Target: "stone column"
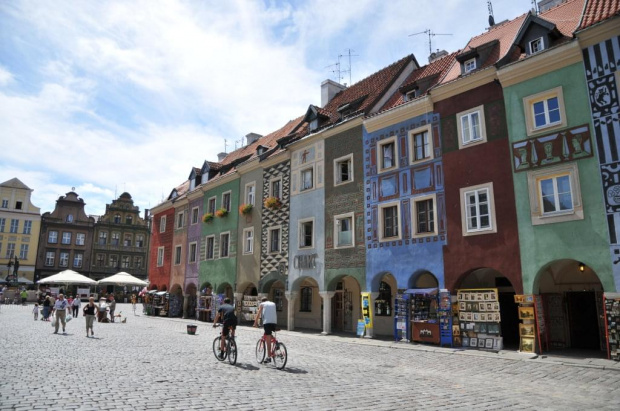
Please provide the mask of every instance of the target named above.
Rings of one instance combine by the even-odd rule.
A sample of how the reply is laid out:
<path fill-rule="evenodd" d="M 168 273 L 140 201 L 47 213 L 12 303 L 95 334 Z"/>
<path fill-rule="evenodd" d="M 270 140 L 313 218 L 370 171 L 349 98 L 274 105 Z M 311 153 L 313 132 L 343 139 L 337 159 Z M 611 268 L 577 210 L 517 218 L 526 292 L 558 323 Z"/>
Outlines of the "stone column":
<path fill-rule="evenodd" d="M 323 300 L 323 330 L 322 335 L 327 335 L 331 334 L 331 320 L 332 310 L 331 301 L 336 292 L 332 291 L 322 291 L 318 292 Z"/>
<path fill-rule="evenodd" d="M 371 292 L 371 297 L 370 301 L 371 307 L 371 321 L 374 328 L 375 320 L 375 302 L 379 295 L 379 292 Z M 367 328 L 365 338 L 373 338 L 374 336 L 374 329 L 372 328 Z"/>
<path fill-rule="evenodd" d="M 187 313 L 189 302 L 189 296 L 185 295 L 183 297 L 183 312 L 182 317 L 185 319 L 189 318 L 188 317 L 188 311 Z"/>
<path fill-rule="evenodd" d="M 287 307 L 287 330 L 291 331 L 294 330 L 294 322 L 295 302 L 298 295 L 298 291 L 293 291 L 289 292 L 285 292 L 285 296 L 288 302 Z"/>

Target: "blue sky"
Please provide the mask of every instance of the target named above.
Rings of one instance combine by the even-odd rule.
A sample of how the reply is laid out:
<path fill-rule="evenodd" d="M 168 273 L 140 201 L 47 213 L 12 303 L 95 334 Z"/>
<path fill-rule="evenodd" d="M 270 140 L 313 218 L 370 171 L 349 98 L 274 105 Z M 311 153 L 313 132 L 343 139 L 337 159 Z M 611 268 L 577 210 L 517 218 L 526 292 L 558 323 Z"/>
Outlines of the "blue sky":
<path fill-rule="evenodd" d="M 153 207 L 189 176 L 192 166 L 201 166 L 204 160 L 217 161 L 217 152 L 234 150 L 249 132 L 265 135 L 304 113 L 310 103 L 320 105 L 320 83 L 326 79 L 339 80 L 334 64 L 351 49 L 352 55 L 351 79 L 353 83 L 413 52 L 421 66 L 428 58 L 428 35 L 409 36 L 426 30 L 451 36 L 432 36 L 432 49 L 458 50 L 489 26 L 486 0 L 431 0 L 261 1 L 241 0 L 215 1 L 5 1 L 0 2 L 0 140 L 3 148 L 0 163 L 0 182 L 16 177 L 33 189 L 32 202 L 44 212 L 53 210 L 57 198 L 74 188 L 86 203 L 87 214 L 103 215 L 106 204 L 127 190 L 141 209 Z M 531 0 L 493 1 L 496 22 L 517 17 L 531 8 Z M 342 57 L 342 83 L 349 83 L 348 58 Z"/>

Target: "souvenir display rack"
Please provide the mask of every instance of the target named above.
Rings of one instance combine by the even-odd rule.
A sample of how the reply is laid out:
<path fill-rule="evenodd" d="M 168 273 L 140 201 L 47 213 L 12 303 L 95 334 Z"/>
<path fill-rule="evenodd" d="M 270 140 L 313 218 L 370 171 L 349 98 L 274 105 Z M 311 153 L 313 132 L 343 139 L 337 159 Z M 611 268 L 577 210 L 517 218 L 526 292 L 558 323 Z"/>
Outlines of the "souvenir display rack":
<path fill-rule="evenodd" d="M 446 290 L 441 290 L 439 293 L 439 303 L 438 312 L 440 328 L 440 345 L 452 347 L 452 309 L 451 298 L 450 293 Z"/>
<path fill-rule="evenodd" d="M 604 297 L 605 319 L 605 323 L 607 346 L 607 351 L 608 359 L 616 361 L 620 361 L 620 294 L 614 293 L 605 293 Z"/>
<path fill-rule="evenodd" d="M 542 353 L 543 349 L 543 343 L 548 350 L 548 342 L 545 337 L 547 334 L 545 330 L 545 325 L 542 300 L 541 296 L 531 295 L 515 295 L 514 300 L 518 305 L 518 317 L 520 321 L 519 328 L 519 334 L 520 338 L 519 351 L 525 353 Z"/>
<path fill-rule="evenodd" d="M 498 292 L 496 288 L 489 288 L 487 289 L 462 289 L 457 291 L 458 316 L 461 346 L 466 348 L 491 350 L 498 351 L 502 349 L 503 341 L 501 334 L 501 317 L 498 296 Z"/>
<path fill-rule="evenodd" d="M 394 303 L 394 335 L 395 341 L 410 341 L 409 313 L 410 311 L 410 294 L 400 293 L 396 295 Z"/>
<path fill-rule="evenodd" d="M 214 311 L 212 310 L 213 302 L 213 295 L 203 295 L 198 298 L 198 306 L 196 311 L 197 317 L 199 321 L 211 322 L 214 318 Z"/>
<path fill-rule="evenodd" d="M 411 289 L 406 291 L 411 295 L 410 313 L 411 323 L 411 341 L 422 342 L 426 342 L 436 344 L 440 344 L 441 340 L 440 333 L 440 328 L 438 320 L 438 289 L 434 288 L 428 289 Z"/>
<path fill-rule="evenodd" d="M 240 320 L 244 321 L 253 322 L 255 319 L 259 304 L 259 296 L 244 295 L 241 306 L 241 316 Z"/>

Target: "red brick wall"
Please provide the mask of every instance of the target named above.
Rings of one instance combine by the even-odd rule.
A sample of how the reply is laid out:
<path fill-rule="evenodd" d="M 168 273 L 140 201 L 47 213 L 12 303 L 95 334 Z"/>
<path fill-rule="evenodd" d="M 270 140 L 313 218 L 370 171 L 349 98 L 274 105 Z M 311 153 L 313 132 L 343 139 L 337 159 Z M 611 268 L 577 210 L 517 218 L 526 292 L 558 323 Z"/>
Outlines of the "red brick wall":
<path fill-rule="evenodd" d="M 174 207 L 153 216 L 151 238 L 149 254 L 149 275 L 150 287 L 156 286 L 161 291 L 164 285 L 169 290 L 171 270 L 174 227 Z M 164 254 L 164 262 L 163 266 L 157 267 L 157 258 L 158 248 L 163 246 L 165 247 Z M 164 233 L 160 232 L 160 222 L 162 216 L 166 216 L 166 228 Z"/>

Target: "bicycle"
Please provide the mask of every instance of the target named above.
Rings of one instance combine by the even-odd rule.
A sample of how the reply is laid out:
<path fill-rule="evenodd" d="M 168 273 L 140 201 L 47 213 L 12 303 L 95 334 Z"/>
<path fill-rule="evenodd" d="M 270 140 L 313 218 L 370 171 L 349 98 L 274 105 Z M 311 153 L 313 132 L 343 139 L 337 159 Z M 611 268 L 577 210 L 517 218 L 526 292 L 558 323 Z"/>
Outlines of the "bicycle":
<path fill-rule="evenodd" d="M 215 356 L 218 361 L 224 361 L 227 357 L 230 365 L 235 365 L 237 360 L 237 347 L 235 339 L 232 335 L 232 329 L 226 337 L 225 349 L 222 353 L 221 346 L 221 334 L 216 337 L 213 342 L 213 352 Z M 222 326 L 222 323 L 217 325 L 218 328 Z"/>
<path fill-rule="evenodd" d="M 274 365 L 277 369 L 282 370 L 285 366 L 287 362 L 287 351 L 286 347 L 284 343 L 277 341 L 276 334 L 275 330 L 272 334 L 271 353 L 271 357 L 273 360 Z M 266 336 L 263 334 L 259 340 L 257 341 L 255 353 L 256 354 L 256 358 L 259 364 L 265 364 L 266 344 Z M 276 331 L 280 331 L 280 329 L 276 329 Z"/>

